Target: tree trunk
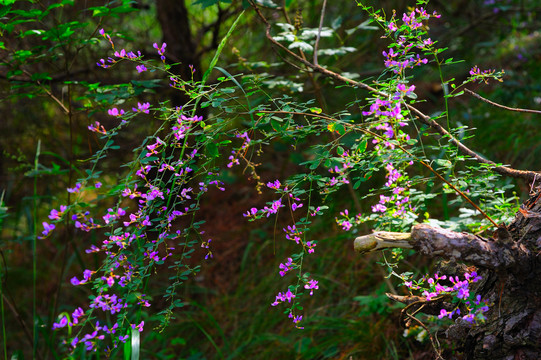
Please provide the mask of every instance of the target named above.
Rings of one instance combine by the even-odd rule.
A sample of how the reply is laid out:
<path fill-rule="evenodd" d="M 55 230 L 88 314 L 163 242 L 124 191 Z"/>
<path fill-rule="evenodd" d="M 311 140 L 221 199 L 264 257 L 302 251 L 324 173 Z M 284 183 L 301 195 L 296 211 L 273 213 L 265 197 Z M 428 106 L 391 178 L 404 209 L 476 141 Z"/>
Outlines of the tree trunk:
<path fill-rule="evenodd" d="M 186 7 L 184 0 L 157 0 L 157 16 L 161 26 L 163 35 L 163 42 L 167 43 L 166 53 L 168 62 L 178 64 L 171 68 L 171 72 L 175 74 L 184 80 L 189 81 L 192 76 L 192 72 L 188 65 L 193 65 L 195 72 L 193 75 L 196 81 L 201 80 L 201 73 L 199 51 L 190 28 L 189 13 Z M 182 106 L 190 99 L 178 90 L 172 90 L 169 95 L 173 106 Z"/>
<path fill-rule="evenodd" d="M 456 345 L 455 349 L 465 356 L 456 358 L 489 360 L 504 359 L 541 359 L 541 194 L 541 189 L 523 204 L 520 211 L 509 226 L 501 225 L 490 239 L 471 234 L 454 232 L 422 224 L 416 225 L 408 236 L 378 232 L 355 239 L 355 249 L 360 252 L 373 251 L 388 247 L 400 247 L 413 248 L 427 256 L 476 266 L 478 274 L 483 278 L 474 290 L 490 305 L 490 310 L 485 314 L 487 318 L 485 323 L 473 326 L 464 321 L 457 321 L 444 332 L 445 336 Z M 395 297 L 394 300 L 408 303 L 408 297 Z M 426 309 L 432 309 L 429 303 Z"/>

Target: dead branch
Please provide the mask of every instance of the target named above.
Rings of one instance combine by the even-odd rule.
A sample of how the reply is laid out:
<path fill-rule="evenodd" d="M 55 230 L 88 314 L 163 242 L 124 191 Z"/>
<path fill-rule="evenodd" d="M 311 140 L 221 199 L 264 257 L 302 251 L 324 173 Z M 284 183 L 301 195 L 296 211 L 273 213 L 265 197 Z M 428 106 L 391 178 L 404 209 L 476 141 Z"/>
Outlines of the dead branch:
<path fill-rule="evenodd" d="M 467 263 L 482 268 L 495 270 L 502 269 L 508 269 L 530 257 L 530 251 L 522 244 L 505 239 L 484 238 L 473 234 L 456 232 L 424 224 L 419 224 L 414 226 L 410 234 L 404 233 L 375 232 L 371 234 L 358 237 L 354 240 L 354 247 L 355 251 L 363 253 L 382 250 L 388 248 L 412 248 L 431 258 L 437 257 Z"/>
<path fill-rule="evenodd" d="M 468 89 L 463 90 L 476 98 L 481 100 L 493 106 L 504 109 L 510 111 L 529 113 L 541 114 L 540 110 L 527 109 L 517 108 L 513 108 L 499 104 L 487 99 L 472 91 Z"/>

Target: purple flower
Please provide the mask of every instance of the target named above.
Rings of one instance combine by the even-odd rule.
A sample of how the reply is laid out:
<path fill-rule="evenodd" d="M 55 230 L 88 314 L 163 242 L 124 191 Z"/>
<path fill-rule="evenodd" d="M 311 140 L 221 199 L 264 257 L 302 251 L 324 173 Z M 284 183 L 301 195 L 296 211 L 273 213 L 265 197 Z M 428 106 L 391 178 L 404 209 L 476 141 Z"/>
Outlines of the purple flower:
<path fill-rule="evenodd" d="M 98 66 L 104 68 L 108 68 L 111 66 L 106 64 L 105 65 L 105 61 L 104 59 L 100 59 L 96 64 Z"/>
<path fill-rule="evenodd" d="M 397 85 L 397 90 L 398 88 L 399 93 L 406 95 L 406 96 L 412 94 L 415 89 L 415 85 L 409 86 L 411 87 L 406 88 L 405 84 L 401 83 Z"/>
<path fill-rule="evenodd" d="M 258 211 L 258 209 L 256 208 L 252 208 L 246 213 L 242 215 L 245 217 L 255 216 Z"/>
<path fill-rule="evenodd" d="M 82 308 L 80 307 L 79 306 L 72 314 L 73 320 L 73 324 L 77 324 L 79 320 L 80 317 L 84 315 L 84 312 Z"/>
<path fill-rule="evenodd" d="M 279 180 L 275 180 L 274 182 L 269 182 L 267 183 L 267 187 L 274 189 L 276 189 L 276 190 L 280 188 L 281 184 Z"/>
<path fill-rule="evenodd" d="M 159 47 L 157 43 L 154 43 L 153 46 L 156 50 L 157 49 L 159 54 L 162 61 L 165 61 L 165 55 L 164 57 L 165 49 L 167 45 L 166 43 L 162 43 L 161 47 Z"/>
<path fill-rule="evenodd" d="M 351 229 L 352 225 L 348 220 L 343 220 L 338 224 L 342 226 L 343 230 L 348 231 Z"/>
<path fill-rule="evenodd" d="M 120 52 L 116 51 L 115 51 L 114 55 L 117 57 L 121 58 L 126 57 L 126 53 L 125 49 L 122 49 Z"/>
<path fill-rule="evenodd" d="M 73 188 L 69 188 L 66 190 L 70 193 L 78 193 L 80 190 L 82 185 L 80 183 L 76 183 L 75 187 Z"/>
<path fill-rule="evenodd" d="M 60 211 L 59 211 L 55 209 L 51 210 L 50 215 L 47 217 L 52 220 L 56 220 L 60 219 L 67 207 L 66 205 L 61 205 L 60 207 Z"/>
<path fill-rule="evenodd" d="M 433 298 L 437 296 L 438 295 L 434 292 L 432 292 L 424 291 L 422 294 L 424 297 L 425 295 L 426 301 L 430 301 Z"/>
<path fill-rule="evenodd" d="M 141 323 L 137 325 L 133 324 L 130 326 L 134 329 L 138 329 L 140 333 L 141 332 L 143 331 L 144 321 L 141 321 Z"/>
<path fill-rule="evenodd" d="M 51 231 L 55 229 L 55 225 L 53 224 L 48 224 L 47 222 L 43 222 L 42 224 L 44 228 L 43 232 L 42 233 L 43 237 L 44 237 L 48 236 Z"/>
<path fill-rule="evenodd" d="M 54 323 L 52 329 L 54 330 L 65 327 L 67 324 L 68 326 L 68 320 L 66 316 L 63 316 L 58 323 Z"/>
<path fill-rule="evenodd" d="M 272 303 L 271 306 L 275 306 L 282 302 L 286 301 L 291 302 L 292 299 L 296 297 L 291 291 L 289 288 L 288 291 L 285 293 L 281 293 L 280 291 L 276 297 L 275 302 Z"/>
<path fill-rule="evenodd" d="M 128 335 L 124 335 L 126 336 L 120 336 L 119 339 L 122 343 L 125 343 L 128 338 Z"/>
<path fill-rule="evenodd" d="M 142 103 L 138 102 L 138 106 L 137 108 L 133 108 L 131 109 L 135 112 L 142 112 L 148 114 L 149 114 L 150 103 Z"/>
<path fill-rule="evenodd" d="M 303 206 L 303 204 L 302 203 L 296 204 L 298 203 L 293 203 L 291 207 L 292 211 L 294 211 L 299 208 Z"/>
<path fill-rule="evenodd" d="M 125 112 L 125 111 L 121 109 L 120 111 L 116 108 L 111 108 L 113 109 L 109 109 L 108 112 L 109 115 L 117 117 L 118 116 L 122 116 Z"/>
<path fill-rule="evenodd" d="M 311 279 L 313 280 L 309 280 L 308 283 L 305 284 L 304 288 L 310 290 L 310 295 L 313 295 L 313 291 L 319 289 L 318 282 L 318 281 Z"/>
<path fill-rule="evenodd" d="M 462 299 L 466 299 L 469 295 L 469 290 L 467 286 L 464 286 L 459 289 L 457 294 L 457 298 Z"/>
<path fill-rule="evenodd" d="M 315 242 L 309 241 L 306 244 L 306 245 L 308 248 L 308 253 L 314 253 L 314 247 L 318 246 L 314 243 Z"/>
<path fill-rule="evenodd" d="M 384 213 L 386 211 L 387 207 L 381 204 L 377 204 L 371 207 L 372 211 L 372 212 L 377 213 L 375 212 L 380 212 Z"/>
<path fill-rule="evenodd" d="M 291 300 L 296 297 L 291 291 L 289 288 L 288 291 L 284 294 L 285 300 L 287 300 L 290 304 L 291 302 Z"/>
<path fill-rule="evenodd" d="M 280 276 L 284 277 L 283 276 L 289 271 L 292 270 L 293 263 L 292 258 L 288 258 L 288 261 L 285 263 L 280 263 L 279 268 L 281 269 L 279 272 Z"/>
<path fill-rule="evenodd" d="M 452 314 L 452 312 L 450 313 L 445 310 L 446 309 L 442 309 L 441 308 L 440 313 L 438 316 L 439 319 L 441 319 L 446 316 L 450 314 Z"/>
<path fill-rule="evenodd" d="M 136 65 L 136 70 L 140 73 L 148 70 L 147 69 L 145 66 L 146 65 L 138 65 L 137 67 Z"/>
<path fill-rule="evenodd" d="M 462 319 L 470 323 L 470 324 L 473 323 L 473 322 L 475 318 L 474 319 L 474 314 L 470 313 L 466 315 L 462 318 Z"/>
<path fill-rule="evenodd" d="M 76 278 L 78 277 L 73 277 L 70 281 L 74 286 L 81 285 L 87 283 L 90 279 L 92 275 L 94 272 L 88 269 L 83 272 L 83 280 L 80 281 Z"/>

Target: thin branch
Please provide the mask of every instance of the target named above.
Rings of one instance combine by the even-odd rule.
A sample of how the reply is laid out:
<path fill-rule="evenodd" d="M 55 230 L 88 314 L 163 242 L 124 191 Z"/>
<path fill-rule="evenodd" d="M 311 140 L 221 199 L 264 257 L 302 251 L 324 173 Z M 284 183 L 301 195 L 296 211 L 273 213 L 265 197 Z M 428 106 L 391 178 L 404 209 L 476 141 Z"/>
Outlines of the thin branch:
<path fill-rule="evenodd" d="M 65 114 L 69 114 L 70 110 L 65 106 L 63 102 L 59 99 L 45 86 L 38 80 L 39 81 L 35 81 L 35 82 L 38 86 L 42 88 L 51 99 L 58 104 Z M 22 71 L 30 77 L 31 77 L 31 75 L 28 71 L 24 70 Z"/>
<path fill-rule="evenodd" d="M 474 92 L 470 90 L 465 88 L 464 91 L 477 98 L 493 106 L 504 109 L 510 111 L 529 113 L 541 114 L 540 110 L 527 109 L 517 108 L 513 108 L 499 104 L 485 98 Z"/>
<path fill-rule="evenodd" d="M 318 57 L 317 53 L 321 34 L 324 18 L 326 7 L 327 0 L 324 0 L 322 7 L 320 21 L 317 36 L 315 41 L 314 50 L 314 54 L 313 61 L 314 65 L 318 66 Z"/>
<path fill-rule="evenodd" d="M 472 157 L 477 161 L 491 166 L 493 171 L 502 175 L 526 179 L 524 180 L 532 181 L 536 178 L 541 175 L 539 172 L 524 170 L 517 170 L 509 167 L 498 165 L 494 162 L 484 158 L 473 151 L 463 144 L 429 116 L 423 113 L 412 105 L 406 104 L 406 106 L 412 113 L 416 114 L 421 122 L 427 125 L 440 134 L 441 136 L 446 138 L 462 152 Z M 272 44 L 281 49 L 296 60 L 309 68 L 326 76 L 350 85 L 364 89 L 378 95 L 387 97 L 389 95 L 363 83 L 352 80 L 318 65 L 314 65 L 293 52 L 273 38 L 270 32 L 271 25 L 261 12 L 258 6 L 252 1 L 250 1 L 256 12 L 259 17 L 266 26 L 266 36 Z"/>
<path fill-rule="evenodd" d="M 284 0 L 282 2 L 282 7 L 281 9 L 288 24 L 291 24 L 291 21 L 288 15 L 286 7 L 286 1 Z"/>
<path fill-rule="evenodd" d="M 435 341 L 432 335 L 429 330 L 424 323 L 423 323 L 418 319 L 406 312 L 402 312 L 402 317 L 404 313 L 407 316 L 408 320 L 414 321 L 415 322 L 423 328 L 429 336 L 434 351 L 436 356 L 436 360 L 443 360 L 443 358 L 441 355 L 441 348 L 438 340 Z"/>

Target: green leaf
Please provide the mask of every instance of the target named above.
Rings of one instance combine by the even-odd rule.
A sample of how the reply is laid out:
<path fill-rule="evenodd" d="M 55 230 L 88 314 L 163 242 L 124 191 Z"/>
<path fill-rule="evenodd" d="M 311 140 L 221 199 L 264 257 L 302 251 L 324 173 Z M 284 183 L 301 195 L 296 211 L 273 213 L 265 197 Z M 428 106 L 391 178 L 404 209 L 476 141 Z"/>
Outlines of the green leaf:
<path fill-rule="evenodd" d="M 52 80 L 52 77 L 48 74 L 50 73 L 34 73 L 33 75 L 32 73 L 31 79 L 32 81 L 45 80 Z"/>
<path fill-rule="evenodd" d="M 281 132 L 282 129 L 280 124 L 279 121 L 273 118 L 272 120 L 271 118 L 271 125 L 273 129 L 277 132 Z"/>
<path fill-rule="evenodd" d="M 293 41 L 288 47 L 288 49 L 292 50 L 298 48 L 304 52 L 313 52 L 313 46 L 305 42 L 299 41 Z"/>
<path fill-rule="evenodd" d="M 324 164 L 325 167 L 327 168 L 331 168 L 332 164 L 332 161 L 329 159 L 327 159 Z"/>
<path fill-rule="evenodd" d="M 15 0 L 8 1 L 4 0 L 0 0 L 0 4 L 3 6 L 0 10 L 0 17 L 3 17 L 8 14 L 11 9 L 11 6 L 7 6 L 13 4 Z"/>
<path fill-rule="evenodd" d="M 437 159 L 433 161 L 436 164 L 440 167 L 447 168 L 451 168 L 452 166 L 452 165 L 451 161 L 443 159 Z"/>
<path fill-rule="evenodd" d="M 231 36 L 234 30 L 238 24 L 244 13 L 244 11 L 242 11 L 237 18 L 230 28 L 228 32 L 221 41 L 211 62 L 208 69 L 206 71 L 203 76 L 201 83 L 201 85 L 204 85 L 209 76 L 216 64 L 223 49 L 227 43 L 227 42 Z"/>
<path fill-rule="evenodd" d="M 344 126 L 341 124 L 337 124 L 339 123 L 335 124 L 335 131 L 337 131 L 340 135 L 344 135 L 346 131 L 345 130 Z"/>
<path fill-rule="evenodd" d="M 211 142 L 209 142 L 206 147 L 210 157 L 215 158 L 219 156 L 219 153 L 218 148 L 215 143 Z"/>
<path fill-rule="evenodd" d="M 216 5 L 221 2 L 226 3 L 231 3 L 231 1 L 217 0 L 197 0 L 192 3 L 194 5 L 201 5 L 203 9 Z"/>
<path fill-rule="evenodd" d="M 349 52 L 355 52 L 357 49 L 353 47 L 338 47 L 340 48 L 324 49 L 319 49 L 318 51 L 318 55 L 337 56 L 341 56 L 345 55 Z"/>
<path fill-rule="evenodd" d="M 279 6 L 275 4 L 275 3 L 270 0 L 256 0 L 256 3 L 262 6 L 270 8 L 276 8 Z"/>
<path fill-rule="evenodd" d="M 123 359 L 126 360 L 130 360 L 131 352 L 131 345 L 130 347 L 131 341 L 126 341 L 124 344 L 123 349 L 124 347 Z"/>
<path fill-rule="evenodd" d="M 358 149 L 360 153 L 364 153 L 366 151 L 367 147 L 367 141 L 366 139 L 364 140 L 359 144 Z"/>

